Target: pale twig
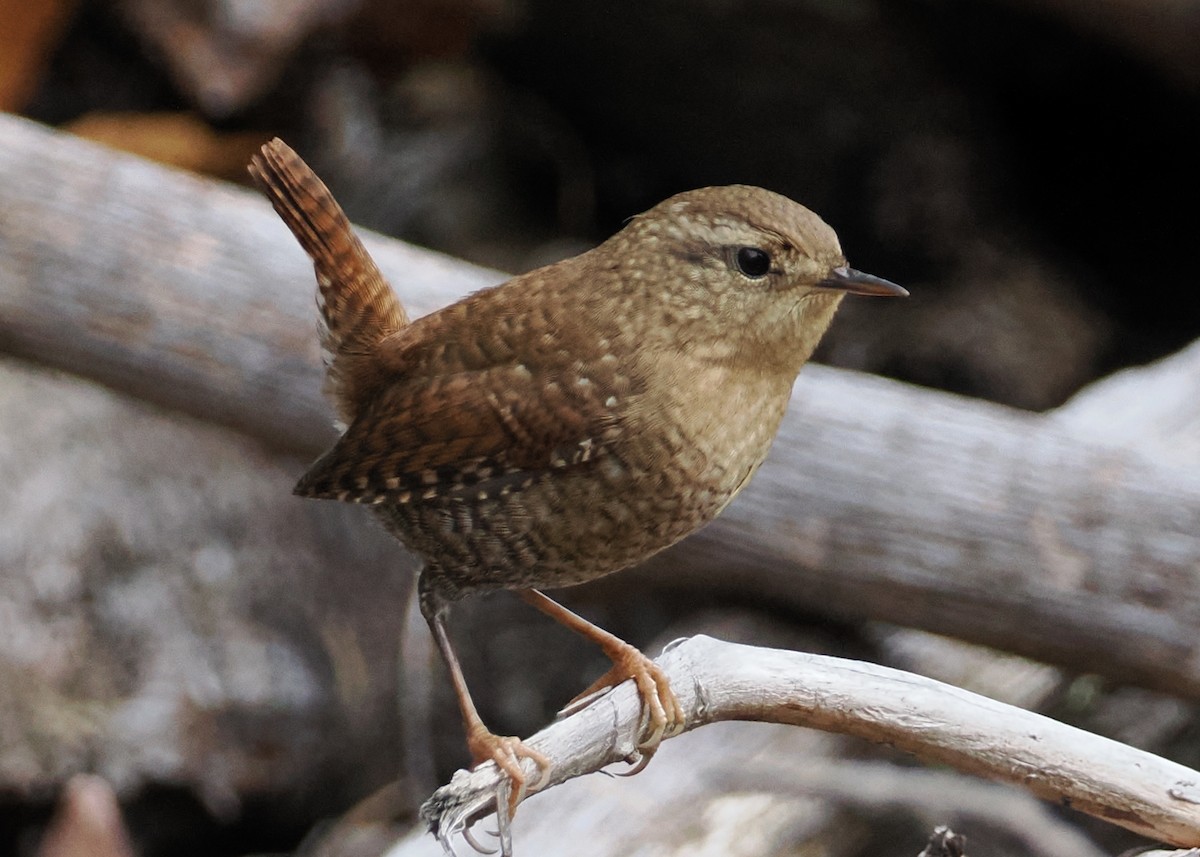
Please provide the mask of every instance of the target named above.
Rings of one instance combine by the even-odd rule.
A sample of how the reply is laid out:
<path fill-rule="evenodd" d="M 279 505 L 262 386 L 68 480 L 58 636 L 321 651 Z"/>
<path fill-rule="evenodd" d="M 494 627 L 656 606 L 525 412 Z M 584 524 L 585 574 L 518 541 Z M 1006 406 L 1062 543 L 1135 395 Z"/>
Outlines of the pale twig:
<path fill-rule="evenodd" d="M 889 744 L 927 761 L 949 765 L 968 773 L 1020 785 L 1041 798 L 1060 803 L 1172 846 L 1200 846 L 1200 773 L 1154 755 L 1017 708 L 913 674 L 856 661 L 725 643 L 708 637 L 694 637 L 671 647 L 658 661 L 667 674 L 687 718 L 687 730 L 722 720 L 755 720 L 811 727 Z M 634 757 L 642 704 L 633 686 L 627 682 L 583 709 L 539 732 L 527 742 L 553 760 L 547 787 Z M 499 777 L 493 765 L 484 765 L 474 772 L 460 772 L 425 804 L 421 815 L 447 848 L 455 835 L 495 806 Z"/>

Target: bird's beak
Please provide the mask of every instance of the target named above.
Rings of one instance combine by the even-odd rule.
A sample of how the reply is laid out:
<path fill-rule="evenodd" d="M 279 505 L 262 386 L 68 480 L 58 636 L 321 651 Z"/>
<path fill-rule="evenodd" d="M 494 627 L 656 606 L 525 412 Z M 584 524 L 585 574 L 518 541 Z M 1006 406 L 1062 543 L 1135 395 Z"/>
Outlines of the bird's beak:
<path fill-rule="evenodd" d="M 905 297 L 910 294 L 906 289 L 890 281 L 844 266 L 833 269 L 826 278 L 816 283 L 816 287 L 843 291 L 852 294 L 875 296 Z"/>

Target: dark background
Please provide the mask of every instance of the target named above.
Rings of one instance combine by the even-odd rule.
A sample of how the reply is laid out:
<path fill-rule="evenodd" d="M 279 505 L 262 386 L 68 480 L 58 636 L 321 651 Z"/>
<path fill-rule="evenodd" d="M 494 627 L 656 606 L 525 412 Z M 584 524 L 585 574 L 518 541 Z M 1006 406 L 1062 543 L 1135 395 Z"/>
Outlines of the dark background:
<path fill-rule="evenodd" d="M 834 226 L 853 265 L 907 285 L 914 298 L 838 324 L 823 353 L 825 360 L 1034 409 L 1056 406 L 1089 379 L 1175 351 L 1200 331 L 1200 302 L 1193 298 L 1198 253 L 1195 154 L 1200 124 L 1195 16 L 1146 5 L 1095 13 L 1063 3 L 1042 12 L 1018 2 L 958 4 L 904 0 L 827 4 L 765 0 L 570 4 L 545 0 L 319 3 L 324 18 L 272 43 L 267 23 L 246 34 L 221 3 L 168 3 L 150 24 L 149 0 L 82 4 L 68 21 L 22 112 L 57 125 L 108 115 L 102 136 L 135 149 L 155 133 L 121 128 L 114 111 L 187 111 L 218 134 L 226 159 L 199 168 L 232 174 L 254 136 L 281 133 L 308 157 L 359 223 L 513 272 L 565 255 L 613 233 L 625 218 L 680 190 L 721 182 L 762 184 L 807 204 Z M 214 95 L 221 62 L 255 79 Z M 283 4 L 262 3 L 262 16 L 293 20 Z"/>

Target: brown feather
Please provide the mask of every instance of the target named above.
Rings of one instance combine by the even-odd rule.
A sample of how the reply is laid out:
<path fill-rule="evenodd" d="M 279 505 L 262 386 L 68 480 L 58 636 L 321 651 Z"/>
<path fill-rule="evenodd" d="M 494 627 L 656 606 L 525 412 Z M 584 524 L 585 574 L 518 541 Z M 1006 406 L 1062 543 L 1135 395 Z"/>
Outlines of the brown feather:
<path fill-rule="evenodd" d="M 397 381 L 374 397 L 333 448 L 318 460 L 296 486 L 295 494 L 367 503 L 425 500 L 470 492 L 477 496 L 555 470 L 583 465 L 620 438 L 621 418 L 610 404 L 611 392 L 599 384 L 569 388 L 531 373 L 522 366 L 500 366 L 431 378 Z"/>
<path fill-rule="evenodd" d="M 408 325 L 407 315 L 385 278 L 350 227 L 348 219 L 323 182 L 291 148 L 276 138 L 254 157 L 248 171 L 313 261 L 319 287 L 318 302 L 322 317 L 321 342 L 328 367 L 328 389 L 342 420 L 348 423 L 354 419 L 367 387 L 377 375 L 371 360 L 380 341 Z"/>

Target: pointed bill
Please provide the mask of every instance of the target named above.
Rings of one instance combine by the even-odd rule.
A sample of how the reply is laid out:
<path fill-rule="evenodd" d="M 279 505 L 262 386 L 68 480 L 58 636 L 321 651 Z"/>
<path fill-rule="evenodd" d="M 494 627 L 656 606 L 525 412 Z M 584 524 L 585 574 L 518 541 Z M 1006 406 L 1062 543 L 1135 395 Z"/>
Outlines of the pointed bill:
<path fill-rule="evenodd" d="M 853 294 L 875 296 L 905 297 L 910 294 L 906 289 L 889 281 L 851 268 L 844 265 L 832 270 L 829 276 L 817 283 L 815 287 L 838 290 Z"/>

